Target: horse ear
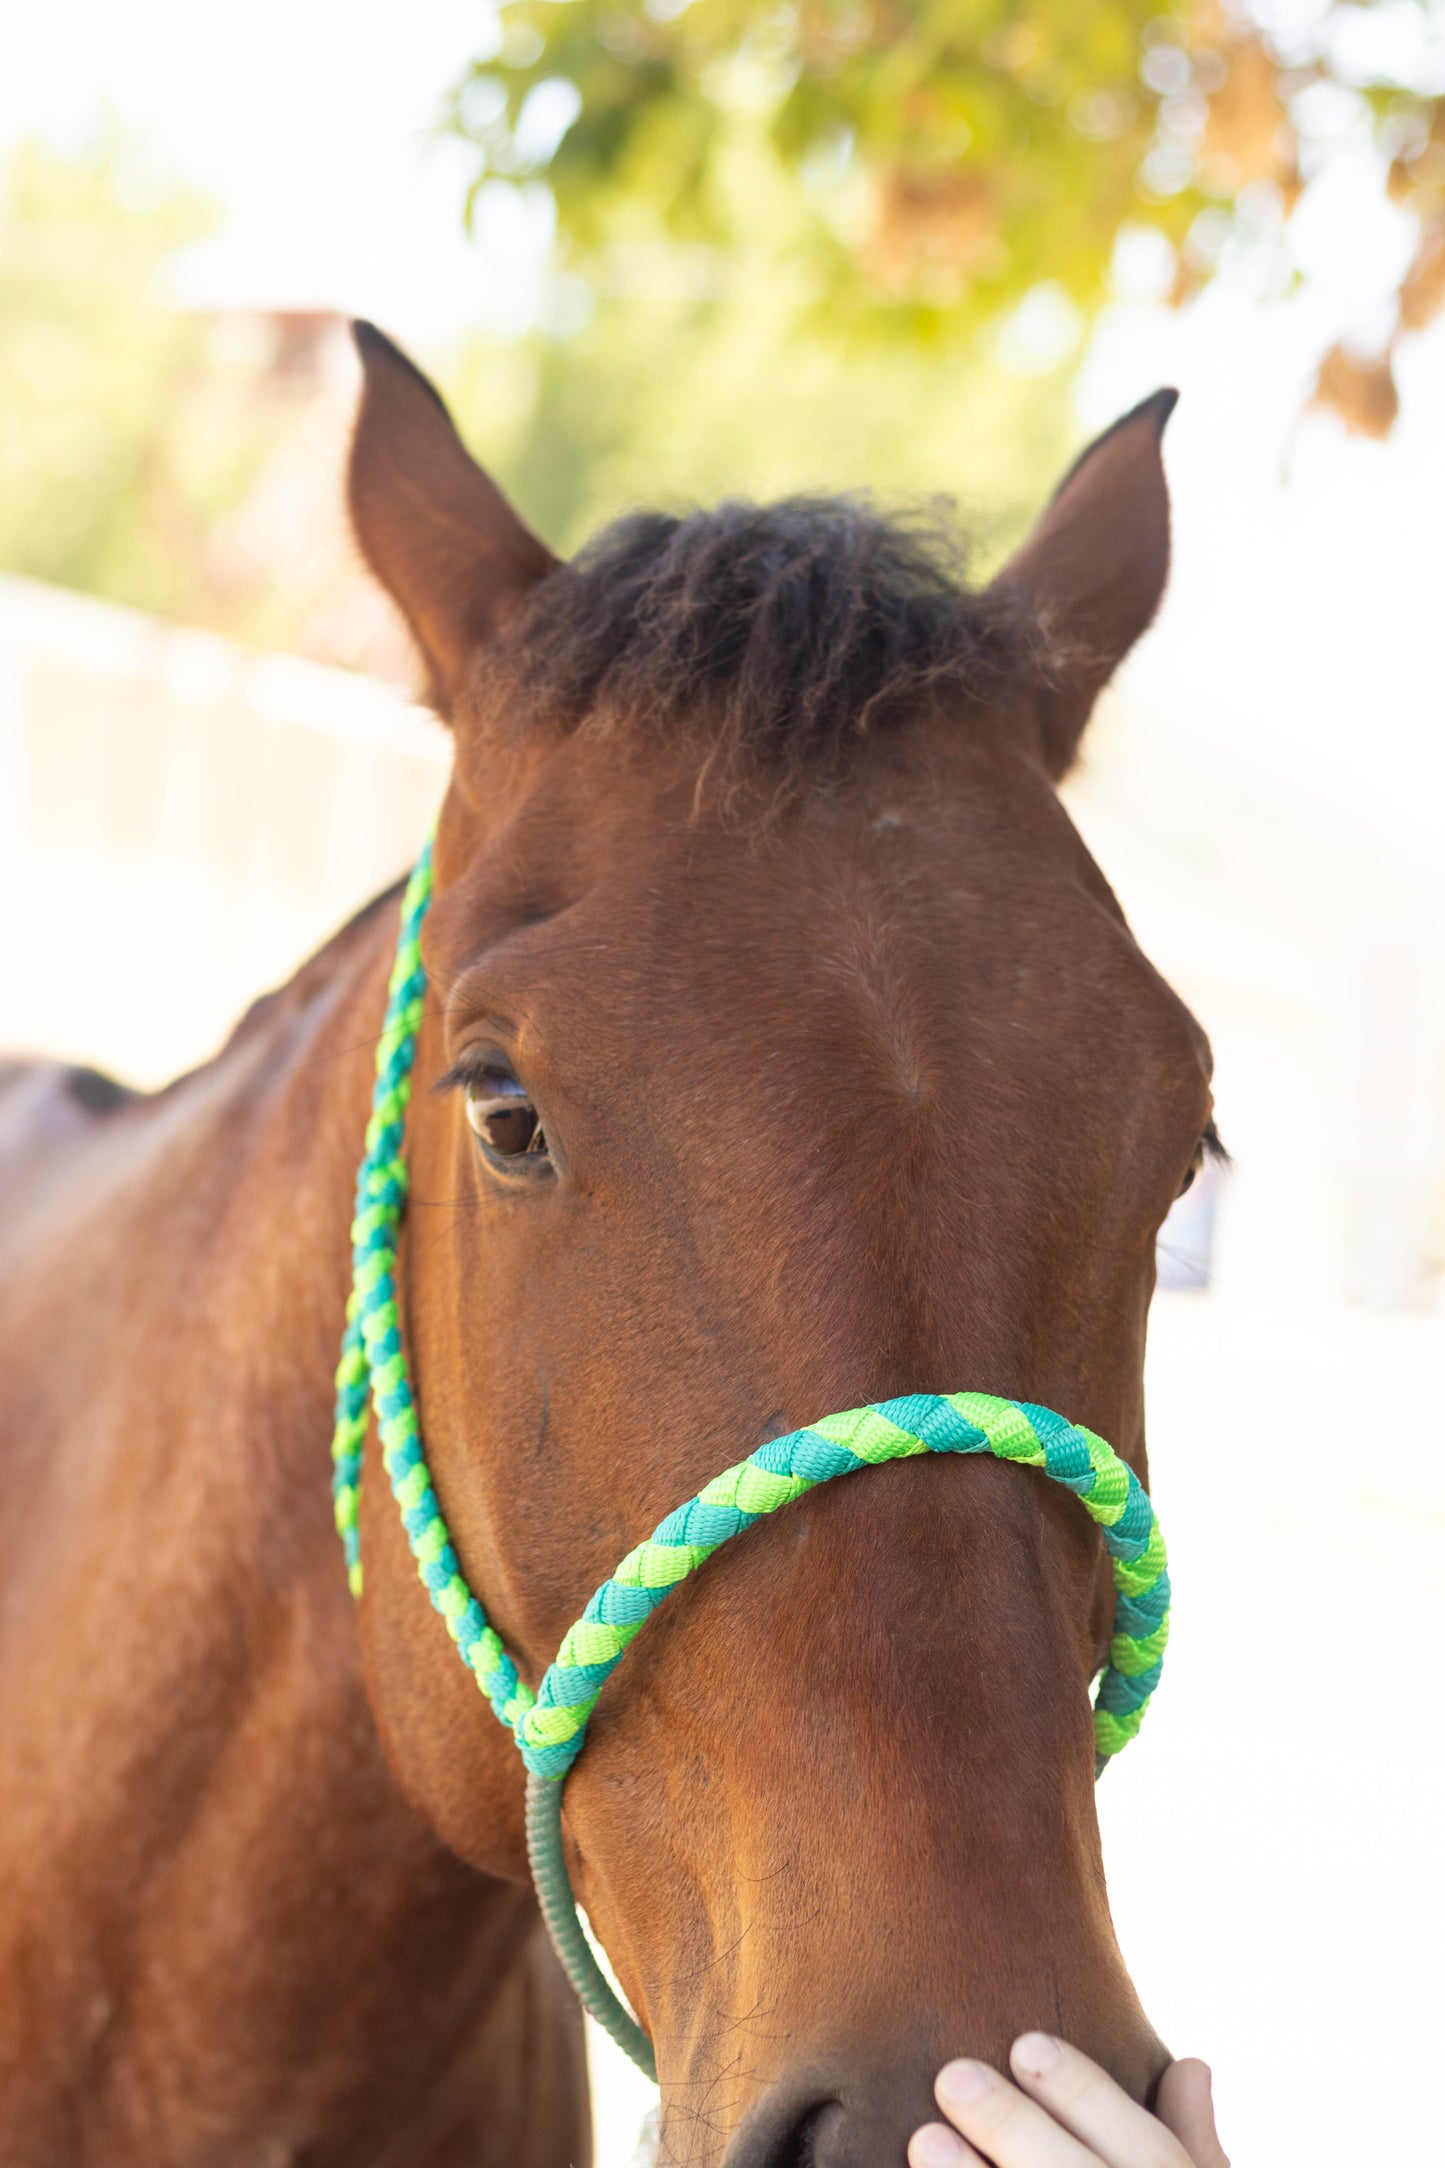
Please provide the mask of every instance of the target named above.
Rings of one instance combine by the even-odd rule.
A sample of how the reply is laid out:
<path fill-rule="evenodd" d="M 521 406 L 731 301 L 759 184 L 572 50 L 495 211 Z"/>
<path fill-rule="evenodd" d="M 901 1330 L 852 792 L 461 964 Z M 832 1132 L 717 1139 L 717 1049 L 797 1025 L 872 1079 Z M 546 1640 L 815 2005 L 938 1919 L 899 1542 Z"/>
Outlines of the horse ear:
<path fill-rule="evenodd" d="M 1022 600 L 1041 623 L 1055 656 L 1039 702 L 1038 720 L 1045 766 L 1056 781 L 1068 771 L 1097 696 L 1156 613 L 1167 579 L 1170 549 L 1168 496 L 1161 456 L 1162 433 L 1179 395 L 1165 388 L 1142 402 L 1083 450 L 1026 542 L 993 583 L 993 590 Z"/>
<path fill-rule="evenodd" d="M 368 322 L 356 322 L 353 331 L 365 379 L 351 447 L 348 492 L 353 530 L 368 565 L 403 613 L 428 667 L 430 700 L 444 716 L 449 714 L 475 655 L 533 583 L 558 562 L 530 531 L 491 480 L 469 456 L 434 385 L 388 338 Z"/>

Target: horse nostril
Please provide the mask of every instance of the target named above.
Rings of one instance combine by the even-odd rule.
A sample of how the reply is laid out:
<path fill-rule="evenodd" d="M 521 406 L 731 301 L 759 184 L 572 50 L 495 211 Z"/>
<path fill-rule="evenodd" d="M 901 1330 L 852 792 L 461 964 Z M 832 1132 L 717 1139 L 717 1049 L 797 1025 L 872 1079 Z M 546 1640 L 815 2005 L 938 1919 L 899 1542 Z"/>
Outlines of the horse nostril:
<path fill-rule="evenodd" d="M 920 2064 L 905 2053 L 871 2070 L 855 2063 L 783 2081 L 754 2105 L 726 2150 L 721 2168 L 905 2168 L 908 2136 L 929 2117 L 931 2064 Z"/>
<path fill-rule="evenodd" d="M 785 2133 L 782 2146 L 768 2168 L 821 2168 L 823 2156 L 821 2150 L 826 2126 L 836 2122 L 842 2111 L 837 2102 L 829 2101 L 821 2103 L 803 2115 L 790 2133 Z"/>
<path fill-rule="evenodd" d="M 839 2101 L 828 2099 L 770 2121 L 764 2128 L 753 2127 L 728 2154 L 724 2168 L 825 2168 L 827 2133 L 841 2124 L 842 2110 Z"/>

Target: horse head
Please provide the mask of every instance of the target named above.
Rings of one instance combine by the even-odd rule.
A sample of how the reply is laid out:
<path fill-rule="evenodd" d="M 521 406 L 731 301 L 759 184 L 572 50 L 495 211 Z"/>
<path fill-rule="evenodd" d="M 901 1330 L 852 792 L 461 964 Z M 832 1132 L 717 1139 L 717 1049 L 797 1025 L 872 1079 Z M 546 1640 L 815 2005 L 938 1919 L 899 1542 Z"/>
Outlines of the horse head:
<path fill-rule="evenodd" d="M 408 1140 L 412 1195 L 401 1261 L 404 1318 L 427 1453 L 467 1577 L 534 1686 L 591 1590 L 668 1510 L 765 1439 L 829 1412 L 903 1393 L 977 1389 L 1047 1404 L 1100 1431 L 1145 1478 L 1142 1365 L 1156 1231 L 1210 1134 L 1209 1055 L 1201 1030 L 1146 959 L 1056 796 L 1099 690 L 1156 611 L 1168 567 L 1168 506 L 1158 446 L 1173 395 L 1149 399 L 1085 451 L 1013 562 L 973 593 L 927 538 L 848 501 L 630 518 L 560 565 L 471 461 L 433 389 L 379 333 L 361 330 L 366 379 L 349 485 L 360 547 L 410 622 L 455 746 L 423 952 L 429 981 Z M 1132 1991 L 1109 1920 L 1095 1807 L 1089 1682 L 1106 1655 L 1114 1597 L 1099 1536 L 1075 1501 L 1031 1471 L 935 1456 L 824 1488 L 728 1544 L 644 1628 L 603 1695 L 564 1807 L 573 1884 L 658 2054 L 665 2158 L 763 2168 L 899 2161 L 945 2056 L 1002 2057 L 1014 2034 L 1038 2025 L 1072 2038 L 1144 2097 L 1168 2058 Z M 426 1603 L 383 1481 L 362 1489 L 363 1660 L 387 1756 L 408 1795 L 459 1854 L 490 1874 L 523 1878 L 522 1766 Z"/>

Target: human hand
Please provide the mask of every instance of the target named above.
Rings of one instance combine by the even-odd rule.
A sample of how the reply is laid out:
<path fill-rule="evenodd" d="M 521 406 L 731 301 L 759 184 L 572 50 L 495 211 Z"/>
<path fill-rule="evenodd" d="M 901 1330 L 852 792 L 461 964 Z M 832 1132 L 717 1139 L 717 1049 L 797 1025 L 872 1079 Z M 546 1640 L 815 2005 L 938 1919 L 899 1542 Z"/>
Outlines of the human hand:
<path fill-rule="evenodd" d="M 1009 2058 L 1016 2086 L 987 2065 L 971 2061 L 950 2062 L 938 2075 L 935 2098 L 954 2128 L 933 2122 L 915 2131 L 908 2148 L 909 2168 L 981 2168 L 989 2160 L 998 2168 L 1229 2168 L 1215 2129 L 1208 2067 L 1196 2060 L 1171 2063 L 1160 2082 L 1156 2113 L 1145 2111 L 1084 2054 L 1051 2036 L 1029 2032 L 1015 2042 Z"/>

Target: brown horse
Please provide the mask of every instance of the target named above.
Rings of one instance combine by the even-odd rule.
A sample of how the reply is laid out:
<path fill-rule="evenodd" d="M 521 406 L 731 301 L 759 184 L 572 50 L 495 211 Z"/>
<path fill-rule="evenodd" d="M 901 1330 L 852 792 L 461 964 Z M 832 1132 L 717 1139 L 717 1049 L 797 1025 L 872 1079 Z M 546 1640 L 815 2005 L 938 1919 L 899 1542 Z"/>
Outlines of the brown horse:
<path fill-rule="evenodd" d="M 1097 692 L 1157 608 L 1169 549 L 1159 440 L 1172 397 L 1150 399 L 1087 451 L 1002 579 L 971 594 L 931 542 L 846 501 L 631 519 L 560 567 L 469 459 L 434 391 L 378 333 L 360 331 L 366 378 L 350 481 L 360 546 L 410 621 L 456 744 L 425 949 L 430 989 L 409 1132 L 413 1195 L 402 1253 L 405 1320 L 429 1458 L 470 1580 L 533 1684 L 595 1584 L 665 1512 L 768 1435 L 897 1392 L 975 1388 L 1047 1402 L 1102 1431 L 1144 1474 L 1141 1368 L 1156 1229 L 1200 1152 L 1211 1109 L 1203 1034 L 1143 957 L 1055 796 Z M 363 1478 L 364 1601 L 353 1608 L 330 1515 L 328 1442 L 354 1180 L 397 917 L 395 894 L 371 904 L 196 1073 L 149 1098 L 71 1072 L 17 1070 L 0 1101 L 0 1485 L 0 2156 L 8 2167 L 583 2163 L 589 2154 L 580 2018 L 543 1939 L 525 1875 L 521 1764 L 428 1606 L 379 1466 Z M 817 1493 L 727 1546 L 644 1631 L 605 1694 L 565 1800 L 574 1882 L 658 2053 L 664 2160 L 755 2168 L 897 2164 L 946 2055 L 999 2057 L 1025 2026 L 1066 2033 L 1144 2098 L 1168 2059 L 1132 1993 L 1110 1925 L 1096 1828 L 1088 1685 L 1105 1651 L 1112 1596 L 1101 1543 L 1078 1504 L 1034 1473 L 950 1457 L 872 1471 Z"/>

